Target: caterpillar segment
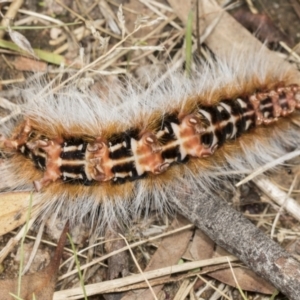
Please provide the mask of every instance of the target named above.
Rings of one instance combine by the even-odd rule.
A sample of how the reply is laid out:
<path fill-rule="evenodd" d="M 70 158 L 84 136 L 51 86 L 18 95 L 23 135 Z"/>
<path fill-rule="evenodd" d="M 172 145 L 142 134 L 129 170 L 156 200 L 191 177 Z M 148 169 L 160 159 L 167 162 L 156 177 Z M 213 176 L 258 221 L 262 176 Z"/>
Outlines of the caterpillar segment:
<path fill-rule="evenodd" d="M 300 87 L 294 84 L 287 86 L 280 86 L 269 91 L 257 92 L 247 96 L 244 95 L 233 100 L 222 100 L 214 106 L 205 106 L 199 105 L 194 112 L 183 116 L 179 114 L 166 115 L 162 116 L 162 124 L 157 132 L 140 132 L 136 129 L 129 129 L 118 135 L 105 139 L 101 137 L 94 137 L 88 140 L 84 138 L 72 137 L 58 137 L 54 139 L 50 139 L 38 133 L 31 125 L 29 119 L 25 120 L 16 133 L 11 139 L 1 138 L 2 146 L 6 148 L 14 149 L 33 161 L 34 165 L 44 173 L 42 179 L 33 182 L 35 189 L 39 191 L 52 182 L 59 180 L 66 183 L 86 185 L 94 185 L 109 182 L 120 184 L 146 177 L 148 173 L 160 174 L 168 170 L 172 165 L 186 162 L 190 159 L 196 158 L 200 159 L 210 156 L 228 140 L 236 139 L 244 133 L 258 126 L 268 126 L 282 117 L 286 117 L 293 113 L 295 109 L 300 109 Z"/>

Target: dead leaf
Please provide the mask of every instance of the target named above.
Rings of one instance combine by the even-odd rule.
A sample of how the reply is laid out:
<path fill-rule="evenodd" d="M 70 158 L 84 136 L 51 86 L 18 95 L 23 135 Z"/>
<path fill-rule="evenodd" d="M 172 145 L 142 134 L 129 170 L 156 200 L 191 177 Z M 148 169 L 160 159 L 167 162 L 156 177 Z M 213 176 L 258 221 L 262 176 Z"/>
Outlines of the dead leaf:
<path fill-rule="evenodd" d="M 188 251 L 190 252 L 184 255 L 190 256 L 193 260 L 201 260 L 210 259 L 216 257 L 225 256 L 230 254 L 218 246 L 214 252 L 214 242 L 200 230 L 197 229 L 190 247 Z M 234 273 L 241 288 L 246 291 L 254 291 L 259 292 L 265 294 L 272 294 L 275 290 L 275 288 L 263 279 L 247 268 L 245 267 L 234 267 Z M 207 275 L 224 283 L 231 286 L 236 287 L 236 285 L 229 266 L 221 266 L 221 270 L 217 270 L 207 273 Z M 207 271 L 212 267 L 205 267 L 202 271 Z M 220 266 L 216 267 L 220 269 Z"/>
<path fill-rule="evenodd" d="M 16 228 L 25 223 L 27 216 L 27 210 L 30 200 L 31 192 L 9 192 L 5 193 L 0 193 L 0 208 L 1 206 L 0 215 L 0 236 L 11 231 Z M 40 202 L 33 195 L 32 204 L 34 206 Z"/>
<path fill-rule="evenodd" d="M 246 267 L 234 267 L 233 270 L 236 277 L 238 283 L 242 290 L 247 291 L 251 291 L 266 294 L 273 294 L 276 289 L 264 279 L 258 276 L 252 271 Z M 236 284 L 234 280 L 233 275 L 230 269 L 224 269 L 211 272 L 207 274 L 207 275 L 224 283 L 231 286 L 236 287 Z M 228 252 L 219 247 L 218 246 L 213 256 L 214 257 L 218 257 L 226 255 L 230 255 Z M 248 246 L 251 247 L 251 245 Z"/>
<path fill-rule="evenodd" d="M 129 273 L 129 262 L 128 251 L 123 251 L 121 252 L 109 257 L 108 260 L 107 279 L 112 280 L 118 278 L 127 276 Z M 112 252 L 120 249 L 126 246 L 125 240 L 120 237 L 120 234 L 124 234 L 120 227 L 115 223 L 111 225 L 113 227 L 108 227 L 105 234 L 105 249 L 107 253 Z M 102 296 L 106 299 L 104 300 L 116 300 L 120 299 L 120 293 L 109 293 Z"/>
<path fill-rule="evenodd" d="M 123 251 L 119 253 L 108 258 L 108 279 L 110 280 L 128 275 L 129 271 L 128 260 L 128 252 Z M 105 250 L 109 253 L 122 248 L 126 246 L 125 241 L 120 237 L 119 233 L 123 234 L 117 224 L 113 224 L 111 229 L 107 229 L 105 236 L 106 243 L 105 244 Z"/>
<path fill-rule="evenodd" d="M 157 269 L 177 264 L 179 260 L 182 256 L 186 249 L 189 241 L 192 235 L 192 230 L 186 230 L 176 234 L 165 237 L 161 242 L 158 248 L 144 271 L 148 271 Z M 136 290 L 133 292 L 128 292 L 121 300 L 132 300 L 136 299 L 151 300 L 153 299 L 153 295 L 149 289 L 143 290 Z M 173 222 L 169 230 L 173 230 L 182 227 L 190 223 L 183 217 L 179 215 Z M 162 285 L 158 285 L 153 288 L 153 292 L 157 295 L 163 287 Z"/>
<path fill-rule="evenodd" d="M 28 273 L 33 273 L 42 270 L 45 266 L 49 264 L 51 260 L 50 255 L 50 254 L 47 248 L 44 249 L 38 249 L 36 250 L 34 258 L 30 263 Z M 29 242 L 31 243 L 24 243 L 23 248 L 19 247 L 16 254 L 14 258 L 14 261 L 18 264 L 19 264 L 22 256 L 23 256 L 24 265 L 28 265 L 28 263 L 30 259 L 33 248 L 34 242 Z"/>
<path fill-rule="evenodd" d="M 54 255 L 50 263 L 46 268 L 39 272 L 23 276 L 22 278 L 21 285 L 20 298 L 24 300 L 30 300 L 34 299 L 41 300 L 52 300 L 54 292 L 60 260 L 62 256 L 67 233 L 69 228 L 68 223 L 67 223 L 61 236 L 59 241 Z M 18 291 L 18 278 L 14 279 L 0 280 L 1 300 L 15 300 L 15 298 L 9 294 L 17 295 Z"/>
<path fill-rule="evenodd" d="M 272 20 L 267 15 L 263 14 L 254 14 L 247 10 L 242 8 L 232 13 L 233 17 L 252 33 L 253 33 L 263 42 L 267 41 L 268 45 L 278 45 L 280 41 L 284 41 L 287 45 L 291 46 L 293 43 L 291 39 L 277 28 Z"/>
<path fill-rule="evenodd" d="M 300 239 L 296 239 L 294 240 L 293 240 L 285 247 L 287 251 L 291 253 L 296 256 L 299 256 L 300 254 Z"/>
<path fill-rule="evenodd" d="M 206 235 L 199 229 L 196 229 L 193 240 L 190 244 L 189 248 L 184 255 L 184 258 L 188 258 L 188 259 L 196 261 L 199 260 L 203 260 L 208 259 L 213 257 L 214 249 L 214 242 Z"/>
<path fill-rule="evenodd" d="M 12 63 L 17 70 L 22 71 L 41 72 L 46 72 L 47 70 L 47 64 L 44 62 L 31 59 L 26 57 L 21 56 L 17 56 Z"/>
<path fill-rule="evenodd" d="M 9 29 L 9 34 L 11 39 L 18 47 L 26 52 L 32 56 L 38 59 L 30 43 L 26 38 L 25 36 L 16 31 Z"/>
<path fill-rule="evenodd" d="M 205 30 L 214 24 L 215 20 L 221 17 L 217 25 L 211 30 L 211 34 L 206 37 L 205 42 L 214 53 L 220 57 L 229 57 L 234 48 L 239 49 L 245 45 L 245 43 L 250 44 L 253 50 L 256 46 L 259 50 L 261 47 L 261 43 L 227 13 L 213 0 L 201 0 L 199 5 L 200 25 L 200 31 L 203 29 Z M 168 0 L 168 2 L 183 23 L 186 24 L 189 12 L 195 10 L 195 6 L 193 6 L 191 0 Z M 200 37 L 204 32 L 199 32 Z M 195 25 L 193 29 L 197 29 Z M 235 39 L 232 39 L 233 35 Z"/>

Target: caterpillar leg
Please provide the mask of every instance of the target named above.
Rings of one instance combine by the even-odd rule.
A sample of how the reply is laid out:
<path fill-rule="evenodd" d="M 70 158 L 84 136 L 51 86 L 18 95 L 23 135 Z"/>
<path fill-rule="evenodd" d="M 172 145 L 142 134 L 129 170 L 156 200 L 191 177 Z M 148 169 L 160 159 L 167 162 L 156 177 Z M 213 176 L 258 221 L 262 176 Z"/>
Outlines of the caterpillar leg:
<path fill-rule="evenodd" d="M 31 133 L 31 128 L 30 121 L 27 119 L 21 126 L 19 130 L 16 134 L 13 135 L 11 139 L 4 138 L 1 134 L 0 139 L 0 143 L 1 147 L 11 149 L 17 150 L 27 142 L 30 131 Z"/>

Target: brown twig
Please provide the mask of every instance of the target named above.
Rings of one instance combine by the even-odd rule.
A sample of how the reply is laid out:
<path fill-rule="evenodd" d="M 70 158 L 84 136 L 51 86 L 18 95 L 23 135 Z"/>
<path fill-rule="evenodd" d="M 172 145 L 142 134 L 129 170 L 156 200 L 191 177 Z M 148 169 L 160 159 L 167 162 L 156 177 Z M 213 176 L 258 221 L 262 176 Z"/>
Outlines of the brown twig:
<path fill-rule="evenodd" d="M 292 300 L 299 300 L 300 290 L 300 264 L 296 259 L 268 237 L 241 214 L 225 203 L 219 196 L 206 194 L 204 191 L 199 190 L 189 194 L 185 194 L 176 204 L 181 213 L 203 231 L 214 241 L 223 248 L 235 255 L 255 272 L 270 282 L 278 289 L 286 295 Z M 196 197 L 196 195 L 201 195 L 201 197 Z"/>

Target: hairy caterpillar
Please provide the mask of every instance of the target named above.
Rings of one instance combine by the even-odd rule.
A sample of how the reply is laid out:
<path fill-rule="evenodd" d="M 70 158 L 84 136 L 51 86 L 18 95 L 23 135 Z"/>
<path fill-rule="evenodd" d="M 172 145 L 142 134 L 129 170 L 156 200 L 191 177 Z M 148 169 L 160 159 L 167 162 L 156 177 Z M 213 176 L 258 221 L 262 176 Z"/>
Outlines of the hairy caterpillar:
<path fill-rule="evenodd" d="M 44 202 L 46 212 L 62 214 L 74 222 L 87 218 L 101 230 L 107 223 L 117 220 L 128 221 L 153 204 L 162 213 L 170 208 L 170 197 L 176 198 L 177 191 L 200 186 L 208 191 L 217 189 L 219 176 L 230 171 L 246 172 L 285 153 L 288 147 L 297 147 L 299 143 L 299 133 L 294 121 L 299 117 L 300 99 L 299 75 L 290 65 L 274 65 L 263 50 L 255 53 L 234 53 L 226 62 L 220 59 L 211 64 L 203 63 L 189 79 L 180 72 L 170 74 L 160 83 L 155 82 L 144 91 L 128 85 L 127 90 L 111 87 L 107 96 L 88 91 L 80 92 L 73 83 L 53 93 L 50 88 L 37 97 L 42 86 L 36 83 L 23 92 L 22 116 L 2 126 L 1 150 L 9 156 L 0 164 L 0 170 L 3 179 L 0 184 L 0 190 L 37 190 L 35 196 Z"/>

